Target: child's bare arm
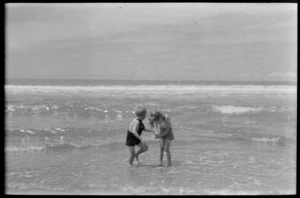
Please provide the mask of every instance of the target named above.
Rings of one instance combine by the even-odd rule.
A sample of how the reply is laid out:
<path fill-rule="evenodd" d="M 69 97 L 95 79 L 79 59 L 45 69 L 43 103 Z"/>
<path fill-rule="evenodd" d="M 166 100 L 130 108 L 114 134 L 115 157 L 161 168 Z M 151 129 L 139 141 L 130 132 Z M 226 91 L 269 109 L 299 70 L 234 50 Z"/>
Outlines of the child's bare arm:
<path fill-rule="evenodd" d="M 165 122 L 165 128 L 164 126 L 165 130 L 159 135 L 157 136 L 159 137 L 163 137 L 167 135 L 172 129 L 171 130 L 171 125 L 170 118 L 167 118 Z"/>
<path fill-rule="evenodd" d="M 150 132 L 154 133 L 154 131 L 149 129 L 144 129 L 145 132 Z"/>

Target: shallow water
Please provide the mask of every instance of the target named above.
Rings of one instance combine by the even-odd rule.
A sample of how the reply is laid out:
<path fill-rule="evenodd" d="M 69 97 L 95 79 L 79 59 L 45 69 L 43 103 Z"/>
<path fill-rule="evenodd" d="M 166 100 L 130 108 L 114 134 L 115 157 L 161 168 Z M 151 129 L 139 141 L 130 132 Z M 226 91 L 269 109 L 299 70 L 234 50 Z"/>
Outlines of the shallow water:
<path fill-rule="evenodd" d="M 6 103 L 5 185 L 7 194 L 118 194 L 131 195 L 135 194 L 164 195 L 190 195 L 267 194 L 294 194 L 296 190 L 296 93 L 294 87 L 270 86 L 226 86 L 194 86 L 187 88 L 171 87 L 170 91 L 162 91 L 168 87 L 147 86 L 139 87 L 127 85 L 127 87 L 105 86 L 98 89 L 94 87 L 73 87 L 69 89 L 59 86 L 42 87 L 34 86 L 6 86 Z M 139 156 L 144 162 L 131 168 L 127 164 L 129 152 L 125 145 L 125 138 L 128 125 L 134 117 L 133 110 L 137 104 L 143 104 L 150 110 L 158 109 L 170 115 L 174 130 L 175 140 L 171 143 L 172 167 L 158 166 L 159 158 L 159 142 L 149 133 L 143 131 L 143 136 L 149 146 L 149 150 Z M 144 126 L 149 127 L 147 119 Z"/>

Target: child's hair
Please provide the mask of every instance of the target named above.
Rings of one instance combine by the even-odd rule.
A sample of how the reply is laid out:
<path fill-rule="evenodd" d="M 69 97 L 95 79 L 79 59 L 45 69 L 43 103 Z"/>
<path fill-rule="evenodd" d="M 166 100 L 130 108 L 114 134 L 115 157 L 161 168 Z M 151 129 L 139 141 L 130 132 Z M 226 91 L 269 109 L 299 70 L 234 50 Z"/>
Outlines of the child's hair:
<path fill-rule="evenodd" d="M 152 125 L 153 125 L 153 122 L 157 120 L 164 115 L 160 112 L 156 110 L 152 112 L 151 113 L 149 119 L 149 124 Z"/>
<path fill-rule="evenodd" d="M 146 115 L 147 111 L 147 110 L 144 106 L 140 105 L 138 105 L 135 109 L 135 113 L 137 117 L 142 117 Z"/>

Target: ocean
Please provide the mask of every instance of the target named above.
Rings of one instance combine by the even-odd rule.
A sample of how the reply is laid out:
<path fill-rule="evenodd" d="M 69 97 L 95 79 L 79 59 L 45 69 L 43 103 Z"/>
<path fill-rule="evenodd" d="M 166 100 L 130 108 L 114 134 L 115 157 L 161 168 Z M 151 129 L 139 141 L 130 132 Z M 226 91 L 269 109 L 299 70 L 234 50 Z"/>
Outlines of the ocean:
<path fill-rule="evenodd" d="M 272 82 L 233 82 L 161 81 L 71 80 L 6 80 L 5 91 L 5 194 L 62 195 L 203 195 L 279 195 L 296 193 L 296 164 L 297 85 L 292 83 Z M 149 146 L 149 150 L 140 155 L 141 164 L 134 163 L 134 167 L 128 167 L 129 150 L 125 145 L 125 138 L 129 124 L 134 117 L 134 107 L 143 104 L 149 110 L 143 125 L 149 129 L 148 117 L 151 110 L 158 110 L 168 114 L 171 118 L 175 140 L 171 143 L 172 167 L 166 167 L 166 153 L 164 159 L 164 166 L 159 166 L 159 143 L 151 133 L 143 132 L 142 136 Z"/>

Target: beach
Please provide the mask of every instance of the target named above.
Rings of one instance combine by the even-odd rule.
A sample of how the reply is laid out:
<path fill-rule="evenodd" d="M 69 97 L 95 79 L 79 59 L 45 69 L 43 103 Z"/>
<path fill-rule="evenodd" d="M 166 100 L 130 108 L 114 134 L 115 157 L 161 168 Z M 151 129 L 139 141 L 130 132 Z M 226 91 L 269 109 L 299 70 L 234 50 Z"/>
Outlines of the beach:
<path fill-rule="evenodd" d="M 109 195 L 113 194 L 124 195 L 283 195 L 296 193 L 296 145 L 297 101 L 296 85 L 271 84 L 204 83 L 179 84 L 168 82 L 159 84 L 154 82 L 120 83 L 109 81 L 104 84 L 98 83 L 59 84 L 36 81 L 32 84 L 19 82 L 5 85 L 6 99 L 5 166 L 5 194 L 94 195 Z M 164 160 L 164 166 L 159 167 L 159 143 L 151 133 L 143 132 L 142 137 L 150 147 L 148 151 L 140 155 L 141 164 L 135 164 L 131 169 L 128 165 L 129 151 L 125 144 L 125 138 L 129 124 L 135 117 L 133 110 L 138 103 L 144 105 L 148 111 L 144 124 L 146 128 L 150 127 L 148 121 L 149 113 L 156 109 L 168 114 L 171 118 L 175 140 L 171 143 L 172 167 L 166 167 L 166 154 Z"/>

